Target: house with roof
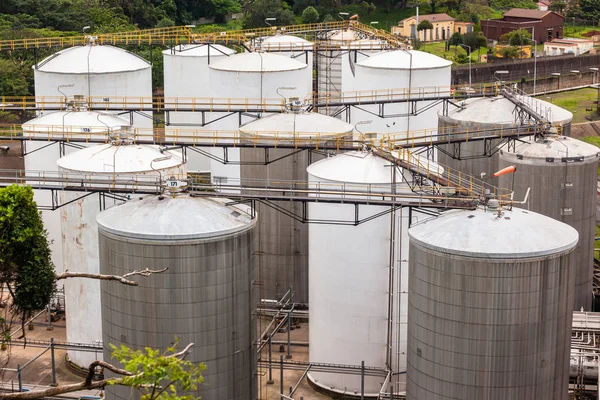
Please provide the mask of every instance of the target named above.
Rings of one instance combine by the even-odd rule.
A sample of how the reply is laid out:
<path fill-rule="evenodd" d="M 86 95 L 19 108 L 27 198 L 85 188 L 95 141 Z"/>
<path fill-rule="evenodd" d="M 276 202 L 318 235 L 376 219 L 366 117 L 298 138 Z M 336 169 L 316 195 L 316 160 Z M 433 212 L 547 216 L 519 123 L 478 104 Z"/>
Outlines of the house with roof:
<path fill-rule="evenodd" d="M 550 6 L 551 2 L 550 0 L 538 0 L 536 4 L 539 10 L 544 11 L 548 11 Z"/>
<path fill-rule="evenodd" d="M 544 42 L 544 51 L 547 56 L 569 55 L 580 55 L 591 51 L 594 47 L 594 40 L 591 38 L 565 38 L 561 39 L 554 39 L 551 41 Z"/>
<path fill-rule="evenodd" d="M 444 41 L 449 39 L 452 34 L 456 32 L 463 34 L 474 30 L 474 24 L 471 22 L 464 22 L 456 21 L 446 13 L 440 13 L 438 14 L 429 14 L 409 17 L 402 20 L 395 26 L 391 28 L 392 33 L 404 37 L 418 37 L 422 42 Z M 433 25 L 432 29 L 417 31 L 418 24 L 425 20 L 429 21 Z"/>
<path fill-rule="evenodd" d="M 503 18 L 499 19 L 480 20 L 481 29 L 486 38 L 497 41 L 502 35 L 518 29 L 525 29 L 533 33 L 533 39 L 540 43 L 563 37 L 563 28 L 565 17 L 555 12 L 547 10 L 546 11 L 530 9 L 525 9 L 513 8 L 504 14 Z"/>

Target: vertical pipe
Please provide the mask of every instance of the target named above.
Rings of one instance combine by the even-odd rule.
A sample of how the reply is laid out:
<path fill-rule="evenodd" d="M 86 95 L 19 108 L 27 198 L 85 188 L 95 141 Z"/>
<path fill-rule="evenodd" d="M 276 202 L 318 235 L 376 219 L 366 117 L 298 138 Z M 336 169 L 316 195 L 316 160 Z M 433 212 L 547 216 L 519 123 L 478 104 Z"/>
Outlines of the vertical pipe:
<path fill-rule="evenodd" d="M 23 390 L 22 385 L 21 368 L 20 364 L 18 364 L 17 367 L 17 372 L 18 384 L 19 392 L 22 392 Z"/>
<path fill-rule="evenodd" d="M 269 356 L 268 354 L 269 359 L 268 368 L 268 377 L 267 384 L 273 384 L 274 382 L 272 376 L 272 337 L 270 334 L 268 341 L 268 350 Z"/>
<path fill-rule="evenodd" d="M 292 358 L 291 349 L 291 344 L 290 346 L 291 338 L 292 318 L 292 308 L 288 313 L 288 317 L 287 342 L 287 352 L 286 359 L 290 359 Z"/>
<path fill-rule="evenodd" d="M 283 383 L 283 355 L 280 355 L 280 394 L 283 395 L 284 390 Z M 281 396 L 280 395 L 280 400 L 284 400 L 283 396 Z"/>
<path fill-rule="evenodd" d="M 364 361 L 361 361 L 361 400 L 364 400 L 365 388 L 365 365 Z"/>
<path fill-rule="evenodd" d="M 52 381 L 50 385 L 51 387 L 55 387 L 59 385 L 57 385 L 56 374 L 55 359 L 54 344 L 54 340 L 52 337 L 50 340 L 51 361 L 52 377 Z"/>

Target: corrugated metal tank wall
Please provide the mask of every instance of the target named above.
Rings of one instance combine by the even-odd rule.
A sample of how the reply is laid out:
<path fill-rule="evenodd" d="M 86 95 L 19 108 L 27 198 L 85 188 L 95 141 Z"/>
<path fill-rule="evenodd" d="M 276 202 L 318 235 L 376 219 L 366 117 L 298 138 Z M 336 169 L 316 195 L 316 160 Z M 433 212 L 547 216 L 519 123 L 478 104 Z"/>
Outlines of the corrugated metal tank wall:
<path fill-rule="evenodd" d="M 496 400 L 545 399 L 562 400 L 567 399 L 574 274 L 571 259 L 577 239 L 577 232 L 561 223 L 531 212 L 516 209 L 501 216 L 480 210 L 452 212 L 426 224 L 418 224 L 409 230 L 410 246 L 408 334 L 408 375 L 407 400 L 478 399 Z"/>
<path fill-rule="evenodd" d="M 255 302 L 251 289 L 255 276 L 255 260 L 254 253 L 255 237 L 254 222 L 249 223 L 245 229 L 231 233 L 215 231 L 214 236 L 180 239 L 174 233 L 174 241 L 157 235 L 154 239 L 147 235 L 119 234 L 107 229 L 101 214 L 98 219 L 99 233 L 101 273 L 121 275 L 134 270 L 169 268 L 167 272 L 137 279 L 139 286 L 134 287 L 103 281 L 101 286 L 102 294 L 103 336 L 105 359 L 110 359 L 109 343 L 119 346 L 123 344 L 135 349 L 150 347 L 165 350 L 178 336 L 182 348 L 191 342 L 195 344 L 187 359 L 196 363 L 204 362 L 208 368 L 203 372 L 204 382 L 193 395 L 201 396 L 203 400 L 245 400 L 257 398 L 254 371 L 255 358 L 252 344 L 254 324 L 253 309 Z M 107 399 L 132 399 L 131 388 L 111 386 L 106 388 Z M 203 203 L 217 201 L 198 199 L 186 199 L 200 204 L 193 215 L 179 215 L 179 219 L 190 218 L 196 222 L 207 215 L 202 215 Z M 169 218 L 177 216 L 169 210 L 179 199 L 163 199 L 165 213 Z M 155 197 L 148 200 L 148 206 L 157 208 L 155 216 L 160 213 L 161 202 Z"/>
<path fill-rule="evenodd" d="M 262 298 L 280 299 L 292 284 L 294 293 L 294 301 L 300 303 L 308 303 L 308 225 L 290 215 L 295 215 L 301 218 L 303 214 L 303 205 L 298 202 L 284 202 L 278 201 L 274 203 L 280 210 L 259 202 L 256 208 L 261 216 L 258 222 L 258 256 L 260 291 Z M 279 143 L 290 142 L 294 140 L 314 142 L 317 136 L 322 148 L 329 140 L 333 146 L 336 140 L 352 140 L 353 126 L 336 119 L 316 113 L 297 112 L 269 116 L 240 127 L 240 140 L 256 143 L 273 144 L 276 137 Z M 242 180 L 260 185 L 268 181 L 276 185 L 288 182 L 290 188 L 301 189 L 296 182 L 305 182 L 309 179 L 306 169 L 311 163 L 324 159 L 322 153 L 305 150 L 272 148 L 268 150 L 269 164 L 264 166 L 266 154 L 264 149 L 245 147 L 241 149 L 242 166 L 241 171 Z"/>
<path fill-rule="evenodd" d="M 592 303 L 592 283 L 594 263 L 594 245 L 596 218 L 598 148 L 575 139 L 562 137 L 557 139 L 553 138 L 543 139 L 533 144 L 526 143 L 509 152 L 506 145 L 500 153 L 499 169 L 513 164 L 518 168 L 514 174 L 514 183 L 515 199 L 520 201 L 524 199 L 528 188 L 531 188 L 527 204 L 518 206 L 537 212 L 568 224 L 579 232 L 580 238 L 574 257 L 575 289 L 575 300 L 572 308 L 576 311 L 581 309 L 590 310 Z M 513 174 L 499 177 L 499 186 L 507 188 L 512 187 Z M 560 159 L 568 155 L 570 161 L 566 162 Z"/>
<path fill-rule="evenodd" d="M 458 104 L 466 109 L 464 110 L 451 105 L 448 106 L 448 115 L 444 115 L 442 110 L 438 112 L 438 133 L 442 139 L 445 134 L 453 134 L 464 133 L 464 135 L 453 135 L 455 139 L 476 135 L 478 131 L 489 130 L 491 134 L 497 134 L 505 130 L 519 126 L 515 119 L 515 105 L 503 97 L 466 99 Z M 498 170 L 499 160 L 498 147 L 504 144 L 506 140 L 498 139 L 492 139 L 485 143 L 484 141 L 466 142 L 460 143 L 460 159 L 454 158 L 447 154 L 454 154 L 455 145 L 439 145 L 438 161 L 452 171 L 458 171 L 471 176 L 479 178 L 481 173 L 486 173 L 484 180 L 489 181 L 494 173 Z M 552 123 L 559 126 L 560 132 L 569 137 L 571 130 L 572 113 L 544 101 L 535 99 L 541 109 L 550 109 L 549 115 Z M 493 150 L 491 156 L 484 156 L 486 147 Z M 521 125 L 523 130 L 530 129 L 525 125 Z"/>

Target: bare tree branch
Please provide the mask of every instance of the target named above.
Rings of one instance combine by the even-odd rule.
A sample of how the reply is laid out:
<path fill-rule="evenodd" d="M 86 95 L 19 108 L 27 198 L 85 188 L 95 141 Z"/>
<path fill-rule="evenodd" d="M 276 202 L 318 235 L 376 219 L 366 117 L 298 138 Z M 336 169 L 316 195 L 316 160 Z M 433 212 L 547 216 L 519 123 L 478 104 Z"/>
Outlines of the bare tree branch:
<path fill-rule="evenodd" d="M 95 372 L 96 366 L 100 366 L 113 372 L 120 375 L 124 375 L 129 376 L 133 375 L 132 373 L 126 370 L 118 368 L 113 365 L 103 361 L 97 360 L 90 364 L 88 370 L 88 374 L 85 381 L 86 385 L 90 385 L 92 383 Z"/>
<path fill-rule="evenodd" d="M 1 393 L 0 398 L 3 400 L 15 400 L 38 399 L 46 397 L 54 396 L 81 390 L 89 390 L 102 388 L 107 385 L 122 385 L 125 377 L 106 379 L 98 381 L 92 381 L 96 366 L 101 366 L 111 371 L 121 375 L 132 376 L 138 376 L 142 374 L 133 375 L 131 372 L 121 369 L 103 361 L 94 361 L 89 367 L 87 376 L 85 381 L 74 384 L 62 385 L 42 390 L 25 392 L 7 393 Z M 190 350 L 195 344 L 190 342 L 182 351 L 173 354 L 167 357 L 172 357 L 183 358 L 189 354 Z"/>
<path fill-rule="evenodd" d="M 127 279 L 125 278 L 132 276 L 143 276 L 147 277 L 158 273 L 162 273 L 168 270 L 168 267 L 158 270 L 151 270 L 147 268 L 143 270 L 137 271 L 133 271 L 122 276 L 116 275 L 112 275 L 96 274 L 80 272 L 69 272 L 68 270 L 61 274 L 56 274 L 56 280 L 60 280 L 70 278 L 88 278 L 102 280 L 110 280 L 117 281 L 126 285 L 134 286 L 138 286 L 138 282 Z"/>

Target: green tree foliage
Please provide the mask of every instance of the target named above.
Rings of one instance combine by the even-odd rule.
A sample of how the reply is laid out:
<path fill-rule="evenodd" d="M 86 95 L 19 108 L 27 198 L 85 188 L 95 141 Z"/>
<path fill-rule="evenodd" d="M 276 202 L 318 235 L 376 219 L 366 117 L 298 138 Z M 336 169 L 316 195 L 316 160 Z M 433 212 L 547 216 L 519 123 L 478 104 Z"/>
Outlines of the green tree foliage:
<path fill-rule="evenodd" d="M 196 400 L 192 395 L 179 394 L 196 390 L 198 385 L 202 384 L 204 379 L 202 373 L 206 368 L 204 363 L 196 364 L 176 356 L 176 344 L 162 353 L 158 350 L 147 348 L 143 351 L 135 351 L 125 346 L 118 348 L 110 343 L 112 357 L 117 359 L 131 375 L 123 377 L 120 382 L 113 381 L 108 383 L 134 387 L 142 393 L 141 400 Z"/>
<path fill-rule="evenodd" d="M 286 8 L 281 0 L 255 0 L 249 7 L 247 16 L 244 21 L 244 26 L 247 28 L 255 28 L 267 26 L 265 19 L 268 18 L 277 18 L 272 25 L 282 26 L 294 24 L 295 22 L 295 17 L 292 11 Z"/>
<path fill-rule="evenodd" d="M 27 78 L 27 71 L 25 71 L 17 64 L 11 60 L 4 59 L 0 59 L 0 92 L 2 95 L 15 96 L 25 96 L 30 94 L 29 89 L 29 84 Z"/>
<path fill-rule="evenodd" d="M 549 6 L 549 10 L 556 12 L 563 15 L 566 8 L 567 4 L 563 1 L 553 1 Z"/>
<path fill-rule="evenodd" d="M 532 39 L 531 32 L 525 29 L 520 29 L 513 31 L 509 32 L 500 36 L 500 42 L 509 44 L 512 46 L 517 46 L 528 45 L 532 43 Z"/>
<path fill-rule="evenodd" d="M 587 20 L 594 21 L 600 21 L 600 0 L 579 0 L 578 5 L 579 5 L 578 9 L 578 13 L 577 17 Z"/>
<path fill-rule="evenodd" d="M 313 7 L 309 5 L 302 13 L 302 21 L 307 24 L 319 22 L 319 14 L 317 10 Z"/>
<path fill-rule="evenodd" d="M 29 187 L 14 185 L 0 189 L 0 283 L 8 288 L 13 302 L 12 308 L 21 318 L 22 325 L 37 312 L 43 310 L 50 301 L 56 290 L 56 278 L 51 260 L 47 233 L 44 229 L 41 218 L 33 198 L 33 190 Z"/>
<path fill-rule="evenodd" d="M 515 46 L 506 46 L 508 47 L 503 47 L 499 52 L 501 57 L 507 59 L 514 59 L 521 58 L 523 55 L 519 47 Z"/>
<path fill-rule="evenodd" d="M 242 11 L 240 3 L 236 0 L 213 0 L 211 1 L 213 13 L 215 17 L 216 22 L 222 22 L 225 20 L 225 16 L 231 13 L 237 13 Z"/>
<path fill-rule="evenodd" d="M 458 46 L 461 44 L 463 44 L 463 35 L 457 32 L 456 32 L 450 37 L 449 41 L 449 45 L 452 46 Z"/>
<path fill-rule="evenodd" d="M 433 25 L 430 21 L 426 20 L 421 20 L 423 21 L 420 21 L 417 27 L 417 29 L 418 31 L 427 30 L 433 29 Z"/>
<path fill-rule="evenodd" d="M 479 33 L 474 32 L 470 32 L 463 35 L 463 44 L 469 46 L 473 51 L 479 48 L 483 47 L 487 47 L 487 40 L 480 31 Z"/>
<path fill-rule="evenodd" d="M 535 1 L 531 0 L 490 0 L 489 6 L 494 9 L 502 11 L 506 11 L 513 8 L 537 9 L 537 5 Z"/>
<path fill-rule="evenodd" d="M 467 54 L 463 52 L 460 52 L 456 54 L 455 58 L 455 62 L 459 64 L 464 64 L 469 62 L 469 58 Z"/>

